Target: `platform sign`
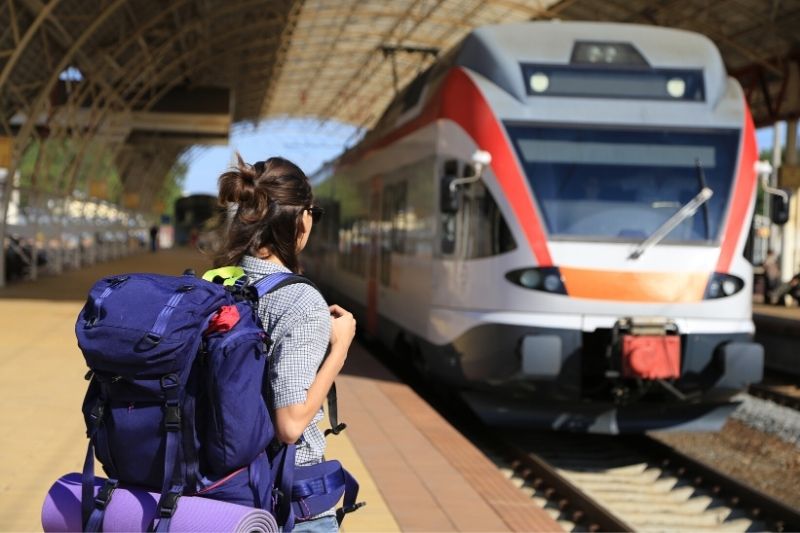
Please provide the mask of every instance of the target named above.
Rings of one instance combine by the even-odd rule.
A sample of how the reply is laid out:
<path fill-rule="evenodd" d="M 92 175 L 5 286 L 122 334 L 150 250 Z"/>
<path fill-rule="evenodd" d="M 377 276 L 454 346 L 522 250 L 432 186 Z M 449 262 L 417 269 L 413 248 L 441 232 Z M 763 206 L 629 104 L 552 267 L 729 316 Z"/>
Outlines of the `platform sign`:
<path fill-rule="evenodd" d="M 107 182 L 98 180 L 94 180 L 89 183 L 89 195 L 92 197 L 104 200 L 109 199 L 108 186 Z"/>
<path fill-rule="evenodd" d="M 800 188 L 800 166 L 796 165 L 782 165 L 779 170 L 779 185 L 783 188 Z"/>
<path fill-rule="evenodd" d="M 139 209 L 140 197 L 138 193 L 123 193 L 123 201 L 122 203 L 124 208 L 129 209 Z"/>
<path fill-rule="evenodd" d="M 6 136 L 0 136 L 0 168 L 7 168 L 11 166 L 13 153 L 13 138 Z"/>

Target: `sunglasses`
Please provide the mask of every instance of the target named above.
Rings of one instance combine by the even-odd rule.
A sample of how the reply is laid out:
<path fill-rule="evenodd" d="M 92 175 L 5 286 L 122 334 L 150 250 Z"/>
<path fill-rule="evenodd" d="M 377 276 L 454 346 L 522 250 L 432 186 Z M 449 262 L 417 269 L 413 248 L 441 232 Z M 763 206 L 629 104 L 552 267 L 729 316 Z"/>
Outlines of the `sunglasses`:
<path fill-rule="evenodd" d="M 317 206 L 313 206 L 305 209 L 311 214 L 313 224 L 319 223 L 324 213 L 324 208 Z"/>

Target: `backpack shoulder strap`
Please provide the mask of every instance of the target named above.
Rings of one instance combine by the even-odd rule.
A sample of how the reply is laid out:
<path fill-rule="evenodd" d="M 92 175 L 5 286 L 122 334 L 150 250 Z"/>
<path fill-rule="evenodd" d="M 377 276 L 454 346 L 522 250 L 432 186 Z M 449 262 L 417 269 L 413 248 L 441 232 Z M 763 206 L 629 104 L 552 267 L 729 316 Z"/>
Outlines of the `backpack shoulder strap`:
<path fill-rule="evenodd" d="M 307 278 L 303 276 L 287 272 L 276 272 L 265 276 L 256 282 L 254 286 L 259 298 L 278 290 L 286 286 L 300 283 L 309 285 L 318 291 L 316 285 Z"/>
<path fill-rule="evenodd" d="M 307 278 L 296 274 L 285 272 L 276 272 L 278 273 L 269 274 L 256 282 L 255 287 L 259 298 L 288 285 L 302 283 L 310 285 L 319 292 L 319 290 L 314 283 Z M 338 422 L 338 415 L 337 396 L 335 382 L 330 387 L 327 397 L 328 410 L 327 410 L 331 428 L 325 430 L 324 435 L 326 437 L 331 434 L 336 435 L 340 433 L 347 427 L 345 423 Z"/>

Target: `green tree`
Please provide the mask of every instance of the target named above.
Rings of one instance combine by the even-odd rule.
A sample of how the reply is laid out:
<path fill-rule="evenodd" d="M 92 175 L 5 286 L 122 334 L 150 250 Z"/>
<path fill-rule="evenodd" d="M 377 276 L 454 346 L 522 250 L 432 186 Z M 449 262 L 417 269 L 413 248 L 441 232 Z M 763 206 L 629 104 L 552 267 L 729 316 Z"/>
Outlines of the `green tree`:
<path fill-rule="evenodd" d="M 92 180 L 105 182 L 109 201 L 118 202 L 122 189 L 120 177 L 113 159 L 111 151 L 105 143 L 90 141 L 84 148 L 81 143 L 70 139 L 46 139 L 33 141 L 26 150 L 19 165 L 21 187 L 36 187 L 41 190 L 54 193 L 81 191 L 88 193 L 89 181 Z M 74 186 L 72 191 L 65 191 L 70 185 Z M 75 158 L 81 154 L 83 149 L 82 157 L 79 161 Z"/>
<path fill-rule="evenodd" d="M 165 214 L 171 217 L 174 215 L 174 209 L 175 201 L 183 196 L 183 189 L 188 171 L 188 165 L 186 161 L 179 157 L 165 177 L 164 182 L 157 198 L 163 206 L 163 212 L 158 214 Z"/>

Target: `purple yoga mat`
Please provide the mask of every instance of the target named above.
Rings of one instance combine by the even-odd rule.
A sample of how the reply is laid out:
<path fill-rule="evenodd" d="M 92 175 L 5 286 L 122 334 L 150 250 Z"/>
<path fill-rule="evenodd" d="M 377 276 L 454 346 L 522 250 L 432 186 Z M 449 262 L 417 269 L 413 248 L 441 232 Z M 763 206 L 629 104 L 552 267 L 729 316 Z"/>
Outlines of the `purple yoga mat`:
<path fill-rule="evenodd" d="M 221 501 L 198 497 L 183 496 L 180 500 L 170 526 L 170 532 L 277 532 L 278 528 L 273 517 L 266 511 Z M 114 491 L 104 517 L 103 532 L 116 532 L 146 531 L 155 515 L 158 494 L 139 489 L 120 488 Z M 42 508 L 42 526 L 45 532 L 81 531 L 81 475 L 73 472 L 58 479 L 49 490 Z M 97 477 L 95 484 L 95 493 L 105 480 Z"/>

